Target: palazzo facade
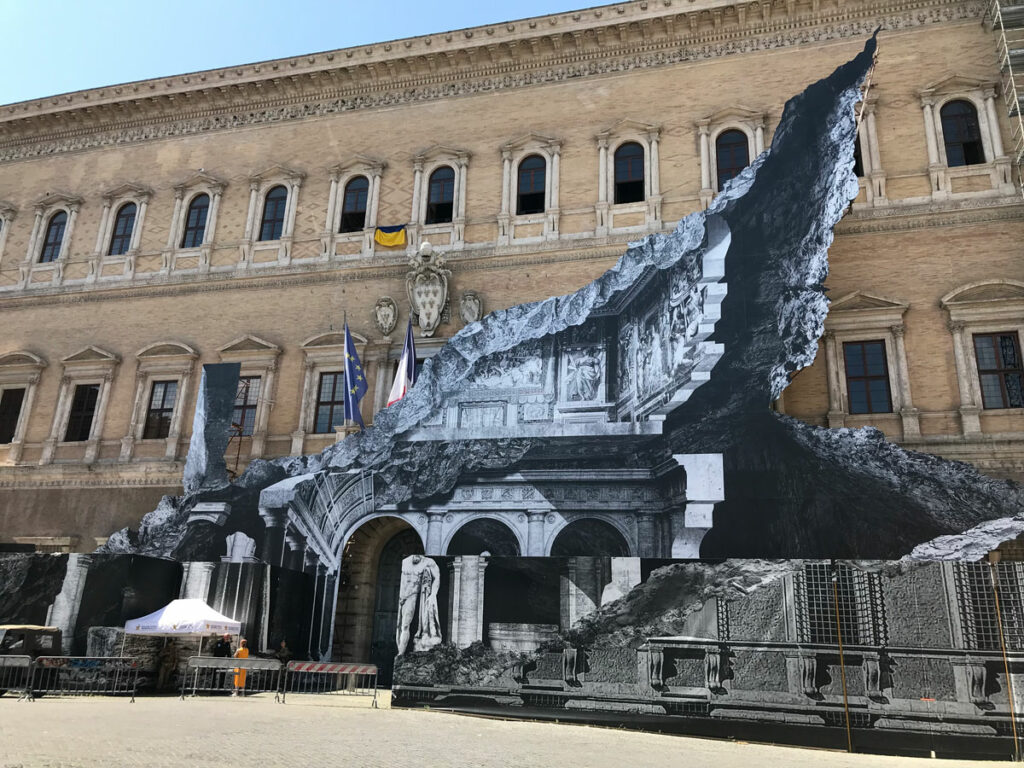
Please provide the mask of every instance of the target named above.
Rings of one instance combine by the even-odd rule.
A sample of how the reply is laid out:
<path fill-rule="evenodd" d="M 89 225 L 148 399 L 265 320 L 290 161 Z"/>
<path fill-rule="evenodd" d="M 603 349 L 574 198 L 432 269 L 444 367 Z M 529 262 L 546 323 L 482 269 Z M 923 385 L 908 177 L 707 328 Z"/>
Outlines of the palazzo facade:
<path fill-rule="evenodd" d="M 343 327 L 352 329 L 369 387 L 361 412 L 367 425 L 386 404 L 410 311 L 409 281 L 429 253 L 448 290 L 434 313 L 417 316 L 418 352 L 424 359 L 482 312 L 571 292 L 611 267 L 629 243 L 701 209 L 771 141 L 786 100 L 854 55 L 880 26 L 879 54 L 861 114 L 856 166 L 861 192 L 836 231 L 828 288 L 833 302 L 815 364 L 797 374 L 773 408 L 815 425 L 877 428 L 907 448 L 972 462 L 991 476 L 1024 478 L 1024 203 L 1021 193 L 1022 132 L 1011 59 L 1000 55 L 1020 14 L 974 0 L 761 2 L 640 0 L 573 12 L 61 95 L 0 108 L 0 547 L 88 553 L 120 527 L 133 526 L 165 495 L 179 494 L 202 363 L 239 362 L 241 374 L 228 466 L 240 473 L 250 460 L 316 452 L 343 437 Z M 328 611 L 339 585 L 337 655 L 362 656 L 376 614 L 392 611 L 373 587 L 384 562 L 417 549 L 431 554 L 697 556 L 701 534 L 685 549 L 686 529 L 706 531 L 721 490 L 712 471 L 681 489 L 658 467 L 565 478 L 553 467 L 531 477 L 465 477 L 448 499 L 410 508 L 380 509 L 339 533 L 349 564 L 318 588 Z M 494 375 L 517 377 L 511 394 L 485 389 L 429 427 L 455 439 L 497 426 L 583 424 L 625 404 L 610 402 L 602 351 L 582 339 L 579 346 Z M 268 511 L 280 565 L 317 533 L 288 527 Z M 327 523 L 346 509 L 331 495 L 331 508 L 298 516 Z M 658 521 L 668 507 L 694 512 L 682 528 Z M 557 404 L 536 401 L 531 386 L 555 381 Z M 404 225 L 405 245 L 375 236 Z M 318 567 L 303 554 L 293 567 Z"/>

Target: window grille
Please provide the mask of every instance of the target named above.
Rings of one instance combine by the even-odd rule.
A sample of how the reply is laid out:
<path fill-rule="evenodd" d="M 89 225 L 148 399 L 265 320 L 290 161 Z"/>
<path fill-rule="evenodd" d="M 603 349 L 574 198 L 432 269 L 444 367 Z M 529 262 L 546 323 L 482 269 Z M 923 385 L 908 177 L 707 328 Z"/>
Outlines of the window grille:
<path fill-rule="evenodd" d="M 116 215 L 109 250 L 109 255 L 123 255 L 129 251 L 136 217 L 137 208 L 134 203 L 127 203 L 119 209 Z"/>
<path fill-rule="evenodd" d="M 985 562 L 961 562 L 955 564 L 954 569 L 957 598 L 965 647 L 976 650 L 1001 650 L 998 614 L 1002 619 L 1003 636 L 1008 650 L 1024 650 L 1024 596 L 1021 589 L 1024 584 L 1024 563 L 1012 562 L 1001 562 L 993 566 Z M 993 589 L 992 574 L 994 568 L 998 586 L 999 615 L 996 611 L 996 597 Z"/>
<path fill-rule="evenodd" d="M 849 410 L 850 414 L 885 413 L 892 412 L 892 408 L 884 340 L 861 342 L 847 342 L 843 344 L 845 371 L 849 401 Z"/>
<path fill-rule="evenodd" d="M 335 426 L 340 426 L 344 424 L 344 404 L 345 398 L 344 385 L 344 372 L 335 373 L 321 373 L 319 385 L 314 432 L 322 434 L 333 432 Z"/>
<path fill-rule="evenodd" d="M 279 240 L 282 235 L 284 226 L 288 192 L 285 187 L 279 185 L 271 189 L 266 195 L 259 237 L 259 241 L 268 241 Z"/>
<path fill-rule="evenodd" d="M 201 246 L 205 237 L 205 230 L 210 204 L 210 199 L 208 195 L 202 194 L 194 198 L 190 204 L 187 213 L 181 248 L 197 248 Z"/>
<path fill-rule="evenodd" d="M 168 437 L 175 403 L 178 385 L 178 381 L 156 381 L 153 385 L 143 433 L 143 439 L 159 439 Z"/>
<path fill-rule="evenodd" d="M 68 219 L 67 214 L 63 211 L 59 211 L 51 217 L 47 227 L 40 256 L 39 263 L 47 263 L 55 261 L 59 258 Z"/>
<path fill-rule="evenodd" d="M 255 423 L 261 385 L 261 376 L 249 376 L 239 378 L 238 387 L 232 421 L 232 425 L 240 436 L 250 436 L 254 433 Z"/>
<path fill-rule="evenodd" d="M 850 645 L 884 645 L 885 627 L 884 612 L 878 575 L 864 572 L 840 564 L 833 567 L 829 562 L 807 563 L 802 573 L 797 574 L 795 581 L 798 633 L 801 642 L 838 644 L 836 597 L 838 592 L 838 621 L 843 643 Z M 833 587 L 833 569 L 837 580 Z"/>
<path fill-rule="evenodd" d="M 985 161 L 977 112 L 973 105 L 963 99 L 946 103 L 940 110 L 940 116 L 948 166 L 953 167 L 984 163 Z"/>
<path fill-rule="evenodd" d="M 984 409 L 991 409 L 1024 407 L 1024 367 L 1022 363 L 1018 335 L 1014 332 L 990 334 L 977 334 L 973 336 Z"/>

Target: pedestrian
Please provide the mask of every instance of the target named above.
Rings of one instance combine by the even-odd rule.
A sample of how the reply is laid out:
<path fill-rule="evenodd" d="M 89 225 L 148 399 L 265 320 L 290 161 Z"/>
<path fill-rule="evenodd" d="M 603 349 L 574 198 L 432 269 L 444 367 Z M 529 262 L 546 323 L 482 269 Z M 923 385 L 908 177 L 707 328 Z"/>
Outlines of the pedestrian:
<path fill-rule="evenodd" d="M 215 644 L 213 648 L 213 657 L 228 658 L 232 657 L 231 639 L 229 634 L 224 634 Z"/>
<path fill-rule="evenodd" d="M 171 684 L 178 662 L 177 656 L 178 652 L 177 646 L 175 641 L 172 637 L 165 645 L 158 657 L 159 663 L 157 683 L 156 687 L 158 691 L 166 690 Z"/>
<path fill-rule="evenodd" d="M 275 656 L 282 664 L 286 666 L 293 656 L 293 654 L 287 645 L 286 640 L 281 640 L 279 649 L 276 651 Z"/>
<path fill-rule="evenodd" d="M 240 690 L 244 694 L 247 673 L 244 668 L 235 668 L 234 673 L 234 690 L 233 695 L 238 695 Z M 239 641 L 239 646 L 233 657 L 237 659 L 247 659 L 249 656 L 249 651 L 247 647 L 247 642 L 243 637 Z"/>

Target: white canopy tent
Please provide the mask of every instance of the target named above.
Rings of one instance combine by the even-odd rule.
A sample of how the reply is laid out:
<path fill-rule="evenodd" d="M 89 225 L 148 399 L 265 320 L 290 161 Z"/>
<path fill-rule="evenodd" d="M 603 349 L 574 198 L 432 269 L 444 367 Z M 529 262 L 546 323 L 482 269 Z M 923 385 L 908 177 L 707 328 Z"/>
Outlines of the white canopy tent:
<path fill-rule="evenodd" d="M 124 627 L 125 635 L 141 635 L 163 637 L 178 637 L 189 636 L 196 637 L 200 643 L 203 636 L 213 634 L 239 635 L 241 627 L 241 623 L 219 613 L 200 599 L 176 599 L 157 611 L 142 617 L 129 620 Z"/>

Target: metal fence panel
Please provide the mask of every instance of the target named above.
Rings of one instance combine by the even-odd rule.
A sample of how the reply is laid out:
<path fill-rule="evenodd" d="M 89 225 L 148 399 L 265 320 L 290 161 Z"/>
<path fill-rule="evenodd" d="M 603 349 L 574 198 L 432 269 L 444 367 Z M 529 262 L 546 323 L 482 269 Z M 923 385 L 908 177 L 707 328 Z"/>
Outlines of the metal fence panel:
<path fill-rule="evenodd" d="M 128 657 L 85 657 L 41 656 L 34 662 L 30 690 L 34 694 L 65 696 L 96 695 L 129 695 L 134 703 L 140 669 L 136 660 Z"/>
<path fill-rule="evenodd" d="M 226 693 L 241 695 L 247 695 L 260 692 L 275 692 L 275 699 L 279 697 L 283 675 L 283 667 L 279 661 L 271 659 L 245 659 L 202 657 L 190 657 L 187 663 L 186 672 L 182 679 L 181 698 L 190 695 Z"/>
<path fill-rule="evenodd" d="M 286 701 L 287 694 L 331 694 L 373 696 L 372 707 L 377 708 L 378 670 L 377 665 L 354 663 L 327 663 L 294 661 L 287 664 L 281 701 Z"/>
<path fill-rule="evenodd" d="M 0 655 L 0 695 L 6 692 L 19 693 L 21 698 L 29 697 L 32 672 L 32 660 L 30 656 L 24 655 Z"/>

